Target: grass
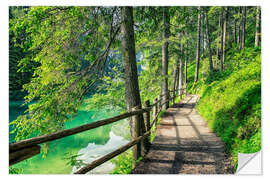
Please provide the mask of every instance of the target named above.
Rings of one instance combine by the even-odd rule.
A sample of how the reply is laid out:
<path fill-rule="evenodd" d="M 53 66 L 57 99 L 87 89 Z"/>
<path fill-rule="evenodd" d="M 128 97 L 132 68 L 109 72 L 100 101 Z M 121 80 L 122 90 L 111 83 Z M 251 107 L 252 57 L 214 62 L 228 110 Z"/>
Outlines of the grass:
<path fill-rule="evenodd" d="M 251 48 L 243 50 L 239 53 L 235 52 L 230 52 L 225 62 L 226 63 L 225 70 L 222 72 L 216 71 L 212 73 L 208 73 L 207 64 L 207 60 L 203 60 L 202 67 L 201 78 L 199 82 L 195 83 L 190 83 L 188 86 L 190 92 L 200 94 L 200 100 L 197 106 L 199 112 L 207 121 L 210 128 L 219 135 L 224 143 L 225 143 L 227 151 L 232 155 L 232 162 L 235 168 L 237 167 L 237 158 L 238 152 L 245 153 L 253 153 L 259 151 L 261 148 L 261 62 L 260 49 L 253 49 Z M 195 68 L 195 64 L 190 64 L 189 69 L 192 72 Z M 189 77 L 190 82 L 194 76 L 192 73 Z"/>

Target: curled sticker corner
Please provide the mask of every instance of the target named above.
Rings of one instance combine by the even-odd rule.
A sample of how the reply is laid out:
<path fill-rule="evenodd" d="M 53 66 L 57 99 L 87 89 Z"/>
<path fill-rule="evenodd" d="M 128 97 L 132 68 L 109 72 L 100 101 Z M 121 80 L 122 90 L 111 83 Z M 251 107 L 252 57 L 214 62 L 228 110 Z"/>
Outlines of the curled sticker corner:
<path fill-rule="evenodd" d="M 238 153 L 238 165 L 236 173 L 238 175 L 258 175 L 262 174 L 261 161 L 261 150 L 255 153 L 246 154 L 244 153 Z"/>

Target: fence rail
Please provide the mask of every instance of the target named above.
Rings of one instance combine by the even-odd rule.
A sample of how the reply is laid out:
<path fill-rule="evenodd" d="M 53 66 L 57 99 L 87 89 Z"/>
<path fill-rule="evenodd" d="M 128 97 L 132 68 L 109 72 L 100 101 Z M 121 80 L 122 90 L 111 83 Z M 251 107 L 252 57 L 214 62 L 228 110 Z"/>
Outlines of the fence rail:
<path fill-rule="evenodd" d="M 169 98 L 166 102 L 162 102 L 164 94 L 155 99 L 152 105 L 150 105 L 149 101 L 145 103 L 145 107 L 141 109 L 136 110 L 112 117 L 95 122 L 83 125 L 73 128 L 46 135 L 43 135 L 27 139 L 14 143 L 9 144 L 9 166 L 10 166 L 40 153 L 40 148 L 39 144 L 48 142 L 59 139 L 93 129 L 102 126 L 116 122 L 120 120 L 142 114 L 144 114 L 144 121 L 143 123 L 145 127 L 145 132 L 143 132 L 137 137 L 133 137 L 133 140 L 127 144 L 104 156 L 98 159 L 78 170 L 75 174 L 84 174 L 107 161 L 124 152 L 133 146 L 136 145 L 146 139 L 150 134 L 152 128 L 157 121 L 159 114 L 162 110 L 162 105 L 163 105 L 171 101 L 174 103 L 174 99 L 178 96 L 175 96 L 175 91 L 174 91 L 169 91 Z M 153 114 L 152 122 L 150 125 L 150 112 L 154 107 Z M 150 144 L 150 142 L 146 141 L 146 144 Z M 173 94 L 171 97 L 170 94 L 172 92 Z M 145 148 L 147 152 L 147 147 L 144 147 Z"/>
<path fill-rule="evenodd" d="M 16 151 L 23 148 L 29 147 L 43 143 L 59 139 L 86 131 L 102 126 L 113 123 L 118 121 L 135 115 L 142 114 L 143 112 L 150 111 L 151 107 L 146 109 L 141 109 L 134 111 L 122 114 L 114 117 L 101 120 L 88 124 L 83 125 L 73 128 L 46 135 L 39 136 L 23 140 L 19 142 L 13 143 L 9 145 L 9 151 L 12 152 Z"/>

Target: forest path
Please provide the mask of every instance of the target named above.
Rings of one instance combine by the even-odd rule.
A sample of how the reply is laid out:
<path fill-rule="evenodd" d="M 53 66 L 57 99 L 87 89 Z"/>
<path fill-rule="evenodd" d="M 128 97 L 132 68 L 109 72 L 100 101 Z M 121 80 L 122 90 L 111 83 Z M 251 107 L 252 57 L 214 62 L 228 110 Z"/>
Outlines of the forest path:
<path fill-rule="evenodd" d="M 199 98 L 199 95 L 187 95 L 185 99 L 180 103 L 176 104 L 168 109 L 162 118 L 158 127 L 157 130 L 156 136 L 146 157 L 133 169 L 132 174 L 227 174 L 234 173 L 228 156 L 225 152 L 224 144 L 222 143 L 220 138 L 216 136 L 216 134 L 209 130 L 205 121 L 198 113 L 195 106 Z"/>

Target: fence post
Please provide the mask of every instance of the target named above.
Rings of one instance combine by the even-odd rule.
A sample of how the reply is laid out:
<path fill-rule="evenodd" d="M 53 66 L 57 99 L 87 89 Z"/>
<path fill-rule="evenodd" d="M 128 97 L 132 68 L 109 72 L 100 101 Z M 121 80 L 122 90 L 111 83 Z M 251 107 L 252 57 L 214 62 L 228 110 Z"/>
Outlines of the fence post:
<path fill-rule="evenodd" d="M 167 104 L 167 108 L 165 109 L 169 108 L 171 99 L 170 92 L 170 90 L 168 90 L 167 93 L 168 100 Z"/>
<path fill-rule="evenodd" d="M 156 112 L 158 113 L 160 106 L 160 96 L 158 96 L 157 99 Z"/>
<path fill-rule="evenodd" d="M 153 104 L 155 104 L 153 107 L 153 119 L 152 117 L 153 121 L 156 115 L 157 115 L 158 107 L 158 102 L 157 104 L 158 98 L 155 98 L 153 102 Z"/>
<path fill-rule="evenodd" d="M 160 94 L 158 97 L 158 102 L 159 100 L 158 104 L 157 111 L 156 111 L 158 115 L 158 111 L 159 113 L 162 108 L 161 103 L 162 105 L 162 97 Z M 157 128 L 157 119 L 155 123 L 155 128 Z"/>
<path fill-rule="evenodd" d="M 170 105 L 171 100 L 172 101 L 171 97 L 172 98 L 170 90 L 169 89 L 167 95 L 168 93 L 168 109 Z"/>
<path fill-rule="evenodd" d="M 167 92 L 168 96 L 167 94 L 168 98 L 168 103 L 167 110 L 170 106 L 170 102 L 172 102 L 171 96 L 172 98 L 171 93 L 171 92 L 168 88 L 168 94 Z"/>
<path fill-rule="evenodd" d="M 159 111 L 162 107 L 161 106 L 162 102 L 162 98 L 160 94 L 158 97 L 158 102 L 159 100 L 158 104 L 158 108 L 157 111 Z"/>
<path fill-rule="evenodd" d="M 132 139 L 133 140 L 140 136 L 140 127 L 139 116 L 137 115 L 135 115 L 131 117 L 131 119 L 130 123 L 132 123 L 131 133 Z M 134 145 L 132 149 L 133 158 L 132 167 L 135 168 L 136 164 L 136 162 L 139 158 L 141 155 L 140 153 L 141 151 L 140 143 L 139 143 L 135 145 Z M 136 106 L 131 109 L 133 111 L 140 109 L 140 106 Z"/>
<path fill-rule="evenodd" d="M 143 134 L 148 131 L 150 130 L 150 111 L 147 112 L 146 111 L 143 115 L 144 119 L 144 123 L 143 123 L 145 128 L 144 129 L 145 131 L 141 133 Z M 142 144 L 142 148 L 141 152 L 142 156 L 147 155 L 145 154 L 149 151 L 150 145 L 150 138 L 148 137 L 144 139 L 141 144 Z M 145 100 L 144 107 L 145 108 L 151 107 L 150 106 L 150 102 L 148 99 L 146 102 Z"/>
<path fill-rule="evenodd" d="M 172 94 L 173 92 L 172 97 L 172 101 L 173 105 L 172 103 L 173 106 L 175 103 L 175 89 L 173 89 Z"/>

